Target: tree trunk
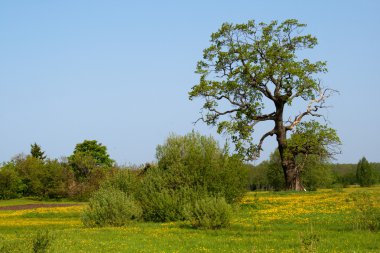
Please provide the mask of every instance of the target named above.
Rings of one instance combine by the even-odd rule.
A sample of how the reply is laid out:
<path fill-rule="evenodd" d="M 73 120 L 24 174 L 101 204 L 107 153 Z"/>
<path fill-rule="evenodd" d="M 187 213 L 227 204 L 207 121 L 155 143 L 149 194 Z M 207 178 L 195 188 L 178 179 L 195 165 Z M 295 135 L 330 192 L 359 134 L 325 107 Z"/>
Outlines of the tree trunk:
<path fill-rule="evenodd" d="M 294 156 L 287 152 L 287 145 L 286 140 L 287 140 L 285 127 L 283 123 L 283 113 L 284 103 L 276 103 L 276 112 L 275 127 L 279 153 L 280 153 L 281 163 L 283 169 L 285 180 L 286 186 L 286 190 L 290 190 L 299 191 L 305 190 L 301 183 L 300 172 L 297 168 Z"/>
<path fill-rule="evenodd" d="M 286 154 L 286 143 L 285 144 L 280 144 L 285 142 L 281 141 L 278 146 L 279 151 L 281 159 L 281 164 L 283 169 L 285 180 L 286 186 L 286 190 L 302 191 L 305 190 L 301 183 L 300 172 L 297 167 L 296 164 L 295 159 L 292 155 Z"/>
<path fill-rule="evenodd" d="M 286 159 L 282 161 L 282 165 L 284 172 L 286 185 L 286 189 L 289 190 L 301 191 L 305 190 L 301 183 L 300 173 L 296 166 L 294 159 L 290 159 L 284 158 Z"/>

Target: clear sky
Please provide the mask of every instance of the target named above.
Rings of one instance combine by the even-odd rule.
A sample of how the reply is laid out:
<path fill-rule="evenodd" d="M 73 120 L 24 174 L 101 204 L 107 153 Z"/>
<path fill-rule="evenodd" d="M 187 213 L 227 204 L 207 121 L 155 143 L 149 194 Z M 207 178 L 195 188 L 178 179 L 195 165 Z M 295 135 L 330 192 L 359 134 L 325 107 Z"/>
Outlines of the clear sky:
<path fill-rule="evenodd" d="M 343 141 L 342 155 L 337 156 L 337 163 L 355 163 L 364 155 L 370 161 L 380 162 L 380 49 L 380 1 L 252 1 L 201 0 L 183 1 L 167 1 L 67 0 L 63 1 L 29 0 L 1 0 L 0 7 L 0 161 L 6 161 L 18 153 L 29 153 L 31 143 L 38 142 L 49 157 L 54 158 L 70 155 L 76 144 L 86 139 L 95 139 L 107 146 L 111 157 L 121 164 L 139 164 L 155 160 L 155 146 L 163 143 L 170 133 L 185 134 L 194 129 L 204 134 L 213 135 L 223 144 L 225 138 L 216 134 L 214 128 L 201 124 L 192 125 L 199 115 L 202 100 L 189 101 L 187 92 L 197 83 L 198 77 L 194 72 L 197 61 L 201 59 L 203 49 L 209 46 L 210 35 L 218 29 L 223 22 L 243 23 L 250 19 L 266 22 L 294 18 L 309 25 L 304 31 L 318 37 L 319 46 L 304 53 L 308 58 L 328 61 L 329 72 L 323 77 L 323 84 L 340 91 L 340 95 L 329 100 L 332 107 L 325 113 Z M 261 159 L 266 159 L 276 146 L 273 139 L 266 143 Z"/>

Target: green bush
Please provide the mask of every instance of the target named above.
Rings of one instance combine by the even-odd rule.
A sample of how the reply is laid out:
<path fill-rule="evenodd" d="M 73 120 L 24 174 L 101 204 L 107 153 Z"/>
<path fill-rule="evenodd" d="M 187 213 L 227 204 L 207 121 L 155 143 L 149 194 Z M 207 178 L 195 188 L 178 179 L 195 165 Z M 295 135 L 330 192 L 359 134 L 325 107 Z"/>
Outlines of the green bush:
<path fill-rule="evenodd" d="M 104 203 L 103 195 L 105 190 L 111 188 L 122 193 L 130 198 L 131 205 L 141 207 L 143 219 L 147 221 L 161 222 L 182 220 L 186 220 L 185 208 L 189 203 L 193 203 L 208 196 L 214 196 L 223 197 L 223 201 L 227 203 L 237 202 L 248 189 L 248 169 L 238 157 L 229 155 L 227 149 L 220 149 L 216 141 L 212 138 L 193 132 L 184 136 L 170 136 L 165 144 L 157 147 L 157 166 L 150 166 L 138 174 L 128 170 L 121 170 L 108 177 L 101 185 L 102 190 L 95 194 L 90 203 L 90 207 L 99 211 L 94 211 L 90 219 L 90 215 L 85 215 L 84 223 L 93 226 L 113 225 L 103 221 L 102 205 L 91 203 L 96 201 Z M 103 212 L 112 217 L 112 219 L 117 220 L 116 225 L 120 220 L 129 220 L 120 217 L 124 213 Z M 92 178 L 90 173 L 87 178 Z M 215 228 L 219 225 L 211 225 Z"/>
<path fill-rule="evenodd" d="M 133 197 L 117 189 L 111 188 L 101 188 L 100 190 L 94 193 L 89 202 L 89 206 L 84 212 L 82 218 L 83 224 L 87 227 L 119 226 L 125 225 L 132 220 L 136 220 L 140 218 L 142 214 L 141 208 L 138 204 Z"/>
<path fill-rule="evenodd" d="M 23 190 L 25 185 L 23 184 L 21 179 L 14 167 L 14 164 L 10 163 L 5 165 L 3 166 L 5 167 L 0 168 L 0 199 L 8 199 L 21 197 L 22 193 Z"/>
<path fill-rule="evenodd" d="M 166 175 L 166 186 L 174 190 L 179 187 L 206 189 L 212 195 L 219 194 L 224 196 L 228 203 L 237 202 L 244 194 L 248 188 L 248 172 L 247 168 L 239 158 L 228 154 L 228 148 L 221 149 L 216 141 L 211 137 L 203 136 L 198 133 L 192 132 L 184 136 L 171 135 L 164 144 L 158 146 L 156 155 L 158 160 L 158 166 L 161 170 L 162 174 Z"/>
<path fill-rule="evenodd" d="M 122 170 L 118 170 L 105 181 L 102 183 L 101 187 L 105 187 L 106 188 L 110 187 L 121 190 L 125 193 L 130 194 L 135 194 L 139 186 L 139 180 L 137 177 L 137 175 L 130 170 L 128 169 L 120 169 Z"/>
<path fill-rule="evenodd" d="M 74 177 L 72 170 L 57 160 L 47 160 L 44 165 L 44 173 L 42 178 L 40 179 L 44 187 L 41 197 L 58 199 L 59 198 L 65 198 L 69 196 L 69 184 L 70 180 Z"/>
<path fill-rule="evenodd" d="M 69 179 L 68 196 L 72 199 L 79 201 L 87 201 L 91 196 L 95 192 L 100 188 L 103 183 L 112 172 L 110 168 L 97 167 L 90 172 L 86 178 L 79 179 L 71 178 Z"/>
<path fill-rule="evenodd" d="M 180 184 L 175 187 L 169 185 L 174 179 L 169 180 L 170 176 L 161 169 L 157 168 L 146 172 L 146 173 L 142 180 L 139 188 L 136 194 L 136 197 L 139 201 L 143 210 L 143 217 L 145 221 L 164 222 L 169 221 L 184 220 L 183 211 L 184 203 L 189 201 L 190 196 L 194 195 L 193 190 L 184 187 L 180 188 Z"/>
<path fill-rule="evenodd" d="M 220 196 L 228 203 L 237 202 L 244 194 L 247 190 L 248 186 L 248 169 L 238 157 L 229 155 L 227 148 L 221 150 L 216 141 L 211 137 L 206 137 L 194 132 L 184 136 L 170 136 L 164 144 L 157 147 L 157 152 L 158 166 L 144 171 L 137 191 L 135 195 L 142 207 L 144 220 L 159 222 L 182 220 L 186 218 L 184 212 L 186 205 L 206 196 Z"/>
<path fill-rule="evenodd" d="M 0 171 L 0 197 L 1 198 L 2 193 L 8 192 L 9 197 L 14 197 L 29 196 L 41 198 L 65 198 L 69 196 L 69 189 L 71 181 L 73 178 L 73 173 L 70 168 L 63 163 L 56 160 L 44 160 L 30 156 L 19 155 L 10 162 L 5 165 Z"/>
<path fill-rule="evenodd" d="M 23 190 L 23 196 L 43 196 L 45 188 L 42 179 L 46 176 L 46 172 L 43 161 L 37 158 L 30 156 L 24 156 L 20 155 L 11 161 L 14 163 L 17 172 L 22 180 L 22 181 L 25 186 Z"/>
<path fill-rule="evenodd" d="M 43 231 L 38 231 L 36 235 L 33 239 L 33 252 L 36 253 L 43 253 L 48 252 L 48 250 L 50 247 L 52 243 L 53 237 L 49 232 L 47 229 L 46 231 L 42 232 Z"/>
<path fill-rule="evenodd" d="M 229 226 L 231 220 L 232 212 L 232 207 L 227 203 L 223 197 L 205 197 L 198 200 L 194 201 L 194 203 L 187 205 L 187 208 L 185 210 L 186 220 L 190 221 L 191 225 L 195 228 L 216 229 L 223 228 Z"/>
<path fill-rule="evenodd" d="M 182 206 L 180 203 L 181 200 L 177 192 L 170 189 L 162 189 L 161 191 L 153 192 L 148 193 L 143 195 L 141 204 L 143 211 L 143 217 L 145 221 L 163 222 L 181 220 L 182 218 Z"/>

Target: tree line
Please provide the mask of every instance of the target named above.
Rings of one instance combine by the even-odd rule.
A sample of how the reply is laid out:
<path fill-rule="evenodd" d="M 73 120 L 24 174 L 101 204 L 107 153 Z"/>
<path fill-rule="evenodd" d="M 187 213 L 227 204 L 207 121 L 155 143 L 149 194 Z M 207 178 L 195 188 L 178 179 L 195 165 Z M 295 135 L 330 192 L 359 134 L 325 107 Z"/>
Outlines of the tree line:
<path fill-rule="evenodd" d="M 18 155 L 3 164 L 0 168 L 0 199 L 6 199 L 22 197 L 33 197 L 54 199 L 67 198 L 78 200 L 86 200 L 108 180 L 122 171 L 128 171 L 140 180 L 145 180 L 146 188 L 165 174 L 167 178 L 171 173 L 170 182 L 165 182 L 175 188 L 185 185 L 191 185 L 201 188 L 206 188 L 215 193 L 222 194 L 229 202 L 236 198 L 235 194 L 240 195 L 247 190 L 248 180 L 248 172 L 242 160 L 237 155 L 230 155 L 226 148 L 222 149 L 212 137 L 203 136 L 197 133 L 193 132 L 183 136 L 172 135 L 168 138 L 165 144 L 157 146 L 157 162 L 133 167 L 118 166 L 109 156 L 106 146 L 94 140 L 86 140 L 81 143 L 77 144 L 73 152 L 69 157 L 60 159 L 48 159 L 38 144 L 32 144 L 30 154 L 26 155 Z M 146 182 L 148 176 L 152 182 Z M 152 173 L 158 174 L 152 177 Z"/>
<path fill-rule="evenodd" d="M 45 153 L 37 143 L 31 145 L 30 154 L 26 155 L 22 154 L 17 155 L 9 161 L 4 163 L 0 169 L 0 198 L 4 199 L 31 196 L 33 197 L 57 199 L 62 198 L 70 198 L 79 200 L 83 199 L 87 199 L 90 194 L 98 188 L 102 180 L 108 175 L 113 173 L 117 166 L 114 166 L 114 161 L 110 159 L 105 146 L 95 140 L 86 140 L 81 143 L 77 144 L 72 155 L 61 159 L 51 159 L 46 157 Z"/>
<path fill-rule="evenodd" d="M 244 161 L 240 155 L 230 155 L 226 146 L 222 150 L 212 137 L 203 136 L 198 133 L 193 132 L 184 136 L 170 136 L 165 144 L 157 146 L 156 154 L 157 162 L 133 167 L 118 166 L 109 156 L 106 146 L 94 140 L 86 140 L 81 143 L 77 144 L 73 152 L 69 157 L 60 159 L 48 159 L 39 145 L 35 143 L 31 145 L 30 155 L 17 155 L 9 161 L 2 164 L 0 168 L 0 199 L 6 199 L 24 197 L 35 197 L 49 199 L 69 198 L 76 200 L 86 200 L 108 180 L 116 175 L 121 171 L 127 171 L 144 181 L 147 188 L 150 184 L 146 178 L 156 181 L 159 174 L 153 177 L 152 173 L 165 173 L 182 175 L 180 177 L 174 176 L 168 184 L 175 188 L 181 185 L 192 185 L 203 188 L 210 188 L 212 192 L 221 194 L 231 201 L 236 197 L 237 191 L 239 196 L 246 190 L 286 190 L 286 182 L 282 170 L 280 154 L 277 150 L 271 154 L 269 159 L 255 166 Z M 302 159 L 301 181 L 306 190 L 315 190 L 319 188 L 344 187 L 355 184 L 363 186 L 370 186 L 380 182 L 380 163 L 370 163 L 363 157 L 357 165 L 351 164 L 332 164 L 327 160 L 322 160 L 317 156 L 309 156 Z M 150 191 L 155 191 L 153 187 Z"/>
<path fill-rule="evenodd" d="M 315 190 L 321 188 L 338 188 L 356 185 L 366 187 L 380 183 L 380 163 L 369 163 L 364 156 L 357 164 L 335 164 L 327 161 L 319 160 L 314 157 L 307 160 L 301 174 L 302 183 L 306 190 Z M 277 150 L 271 154 L 269 159 L 264 161 L 257 165 L 247 165 L 249 168 L 249 174 L 250 190 L 271 190 L 278 191 L 286 189 L 285 180 L 283 176 L 280 158 Z"/>

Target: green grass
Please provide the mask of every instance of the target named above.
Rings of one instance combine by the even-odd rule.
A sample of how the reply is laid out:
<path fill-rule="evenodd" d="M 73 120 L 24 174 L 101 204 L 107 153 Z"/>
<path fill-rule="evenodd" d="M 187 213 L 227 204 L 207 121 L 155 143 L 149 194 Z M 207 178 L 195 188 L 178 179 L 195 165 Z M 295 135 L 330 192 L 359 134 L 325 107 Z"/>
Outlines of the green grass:
<path fill-rule="evenodd" d="M 361 189 L 352 188 L 339 191 L 331 190 L 303 193 L 273 193 L 267 192 L 249 193 L 238 210 L 234 212 L 234 220 L 229 228 L 220 230 L 199 230 L 190 228 L 185 222 L 165 223 L 132 223 L 127 226 L 119 228 L 84 228 L 80 222 L 81 211 L 79 207 L 46 210 L 42 211 L 34 210 L 17 213 L 13 216 L 9 216 L 10 211 L 0 211 L 0 248 L 5 245 L 3 249 L 12 252 L 32 252 L 32 241 L 38 230 L 48 229 L 53 236 L 50 252 L 190 252 L 380 252 L 380 233 L 355 229 L 352 223 L 352 204 L 350 198 L 351 193 L 357 191 L 366 191 L 372 194 L 376 200 L 379 208 L 380 187 Z M 13 200 L 18 203 L 26 200 Z"/>

